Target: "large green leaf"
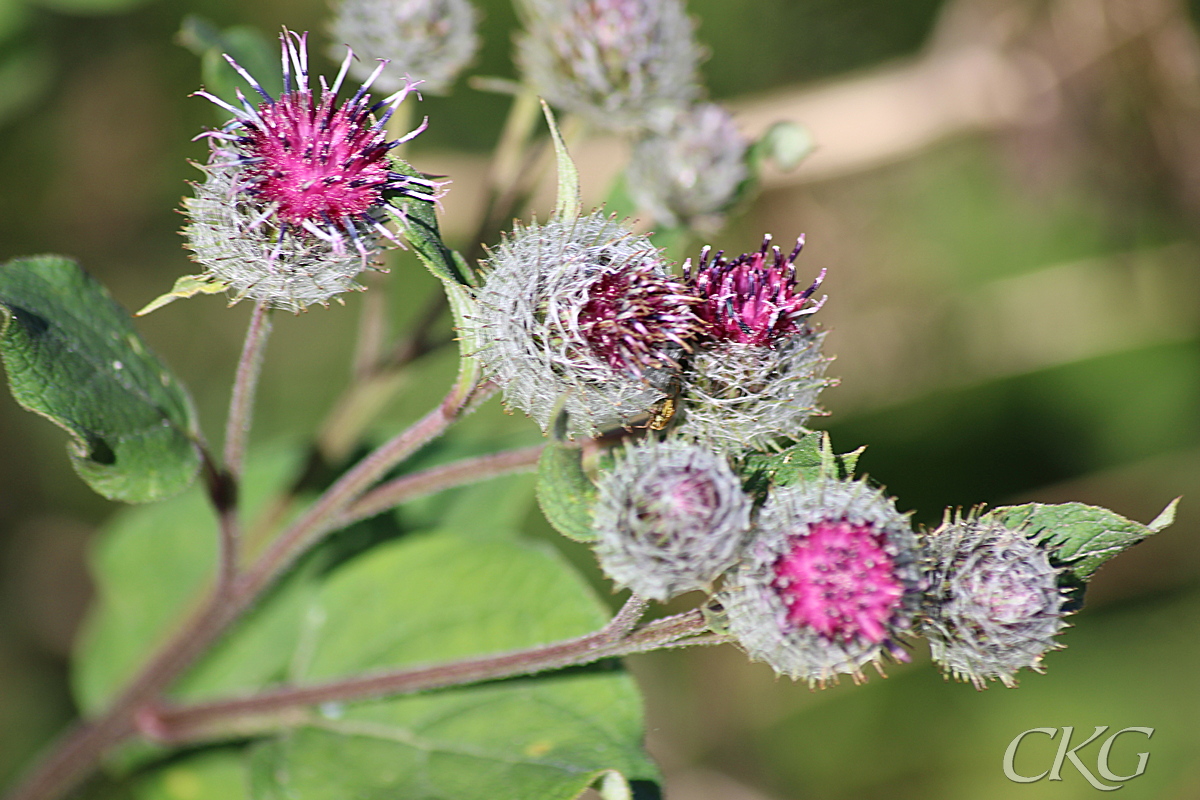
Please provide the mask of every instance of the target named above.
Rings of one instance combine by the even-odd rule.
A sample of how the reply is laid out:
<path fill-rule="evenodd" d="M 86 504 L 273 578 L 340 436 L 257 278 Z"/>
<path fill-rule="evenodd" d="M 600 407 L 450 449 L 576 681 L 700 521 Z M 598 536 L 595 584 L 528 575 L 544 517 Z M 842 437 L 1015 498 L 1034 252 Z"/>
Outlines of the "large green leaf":
<path fill-rule="evenodd" d="M 144 345 L 127 314 L 100 285 L 71 260 L 56 255 L 16 259 L 0 267 L 0 349 L 13 395 L 23 407 L 48 418 L 71 434 L 70 458 L 78 474 L 96 491 L 108 498 L 130 502 L 147 502 L 173 495 L 187 486 L 195 475 L 200 461 L 194 444 L 194 412 L 187 392 Z"/>
<path fill-rule="evenodd" d="M 256 757 L 256 797 L 260 800 L 342 800 L 347 797 L 560 800 L 572 798 L 606 774 L 617 773 L 627 779 L 654 780 L 658 772 L 642 751 L 642 706 L 634 684 L 623 671 L 605 670 L 552 675 L 351 705 L 325 706 L 306 724 L 263 746 Z M 438 532 L 386 545 L 343 567 L 320 589 L 294 677 L 299 682 L 328 680 L 357 673 L 528 647 L 586 633 L 605 623 L 605 609 L 555 552 L 509 539 Z"/>
<path fill-rule="evenodd" d="M 1174 501 L 1153 521 L 1146 525 L 1125 518 L 1107 509 L 1078 503 L 1048 504 L 1033 503 L 1017 506 L 996 508 L 986 514 L 985 519 L 996 519 L 1011 528 L 1024 528 L 1027 535 L 1049 550 L 1054 561 L 1064 568 L 1067 583 L 1085 584 L 1100 566 L 1119 553 L 1167 527 L 1173 522 L 1175 505 L 1179 501 Z"/>
<path fill-rule="evenodd" d="M 160 504 L 123 510 L 104 527 L 92 553 L 92 571 L 99 593 L 78 645 L 72 677 L 76 701 L 87 716 L 99 712 L 153 650 L 201 599 L 214 577 L 217 552 L 216 519 L 199 487 Z M 256 688 L 282 678 L 298 633 L 299 619 L 305 607 L 307 584 L 299 574 L 279 588 L 186 676 L 177 689 L 177 696 L 190 699 Z M 298 458 L 293 450 L 281 449 L 254 454 L 248 463 L 242 494 L 246 518 L 252 520 L 269 493 L 282 487 L 294 473 Z"/>

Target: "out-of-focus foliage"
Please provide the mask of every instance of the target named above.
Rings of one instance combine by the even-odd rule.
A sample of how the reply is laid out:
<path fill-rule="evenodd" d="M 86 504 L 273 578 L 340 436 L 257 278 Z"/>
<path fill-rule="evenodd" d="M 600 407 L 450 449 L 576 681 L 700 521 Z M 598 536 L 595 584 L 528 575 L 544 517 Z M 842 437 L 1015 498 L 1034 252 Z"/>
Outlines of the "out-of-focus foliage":
<path fill-rule="evenodd" d="M 743 784 L 770 798 L 883 798 L 1094 797 L 1094 789 L 1067 769 L 1062 783 L 1015 787 L 1000 773 L 1002 751 L 1016 734 L 1036 726 L 1155 726 L 1148 772 L 1131 784 L 1140 797 L 1189 797 L 1200 783 L 1195 666 L 1200 635 L 1200 505 L 1200 225 L 1183 180 L 1197 164 L 1182 121 L 1200 98 L 1154 71 L 1188 65 L 1195 34 L 1179 3 L 1095 2 L 1117 16 L 1130 7 L 1167 7 L 1170 42 L 1128 28 L 1126 44 L 1057 83 L 1038 113 L 999 130 L 965 133 L 894 163 L 831 179 L 774 183 L 714 245 L 736 253 L 754 249 L 767 230 L 780 242 L 806 231 L 805 264 L 830 267 L 823 321 L 842 386 L 824 392 L 828 426 L 840 450 L 870 444 L 857 465 L 932 525 L 947 505 L 1077 501 L 1098 504 L 1145 523 L 1173 496 L 1184 495 L 1177 524 L 1099 571 L 1089 590 L 1089 606 L 1061 638 L 1068 649 L 1047 656 L 1048 675 L 1023 675 L 1020 689 L 977 691 L 942 681 L 921 654 L 883 680 L 810 694 L 729 648 L 631 658 L 648 697 L 652 751 L 661 759 L 673 797 L 689 800 L 731 796 Z M 38 4 L 0 1 L 0 258 L 51 250 L 77 256 L 127 307 L 138 308 L 192 269 L 181 250 L 173 207 L 199 173 L 185 163 L 205 155 L 194 133 L 217 122 L 208 103 L 188 96 L 202 81 L 196 57 L 171 41 L 186 12 L 231 25 L 323 31 L 324 0 L 148 2 L 116 14 L 82 17 Z M 79 613 L 81 525 L 98 525 L 112 510 L 77 481 L 61 455 L 62 433 L 1 400 L 0 451 L 17 455 L 0 466 L 0 782 L 70 715 L 64 672 L 68 633 Z M 753 0 L 754 14 L 735 2 L 691 0 L 700 39 L 713 53 L 703 67 L 713 96 L 729 100 L 766 89 L 795 90 L 921 55 L 941 12 L 978 8 L 978 3 Z M 272 340 L 253 445 L 317 423 L 345 375 L 357 301 L 280 322 Z M 246 314 L 211 297 L 166 308 L 138 324 L 149 343 L 193 389 L 205 429 L 217 431 Z M 416 168 L 449 152 L 459 165 L 493 145 L 508 99 L 459 85 L 451 96 L 425 99 L 431 126 L 407 155 Z M 454 376 L 455 354 L 448 348 L 419 364 L 380 428 L 390 429 L 423 413 Z M 385 281 L 397 331 L 441 288 L 411 253 L 402 253 Z M 510 76 L 512 12 L 506 2 L 485 2 L 476 74 Z M 171 785 L 226 786 L 234 767 L 217 751 L 146 788 L 147 796 L 173 797 Z M 1066 57 L 1085 30 L 1027 14 L 1030 8 L 1068 4 L 997 0 Z M 503 437 L 533 424 L 501 414 L 494 402 L 463 424 L 469 435 Z M 552 537 L 523 483 L 513 506 L 529 532 Z M 443 497 L 400 511 L 419 525 Z M 464 171 L 453 175 L 447 205 L 473 183 Z M 334 543 L 352 552 L 373 533 L 359 530 Z M 589 552 L 566 547 L 566 555 L 597 576 Z M 1026 64 L 1043 68 L 1051 58 L 1039 50 Z M 966 14 L 958 29 L 984 30 Z M 1029 757 L 1051 759 L 1049 745 Z"/>

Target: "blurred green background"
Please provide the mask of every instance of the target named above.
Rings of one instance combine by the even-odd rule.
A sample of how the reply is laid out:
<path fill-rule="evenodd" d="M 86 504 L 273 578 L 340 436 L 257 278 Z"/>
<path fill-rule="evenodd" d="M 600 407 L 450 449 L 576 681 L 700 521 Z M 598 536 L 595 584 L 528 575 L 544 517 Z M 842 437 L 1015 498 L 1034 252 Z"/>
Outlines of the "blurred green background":
<path fill-rule="evenodd" d="M 1126 785 L 1122 798 L 1191 798 L 1200 794 L 1200 575 L 1200 258 L 1200 48 L 1193 6 L 1166 0 L 690 0 L 700 39 L 712 51 L 704 69 L 711 95 L 732 105 L 745 126 L 788 117 L 813 128 L 818 152 L 794 174 L 769 173 L 761 194 L 711 243 L 734 252 L 755 248 L 765 231 L 784 243 L 805 231 L 804 270 L 830 269 L 823 320 L 842 385 L 825 393 L 826 427 L 841 450 L 870 445 L 860 464 L 924 524 L 936 524 L 947 506 L 1074 500 L 1102 504 L 1145 523 L 1175 496 L 1185 495 L 1177 525 L 1105 566 L 1044 676 L 1026 674 L 1017 690 L 944 683 L 918 645 L 913 664 L 889 669 L 890 678 L 810 693 L 728 648 L 638 656 L 630 664 L 647 693 L 651 749 L 666 769 L 668 797 L 680 799 L 1090 797 L 1096 791 L 1069 767 L 1062 782 L 1015 786 L 1000 771 L 1004 747 L 1020 732 L 1033 727 L 1153 726 L 1149 746 L 1117 745 L 1112 768 L 1131 773 L 1135 749 L 1152 753 L 1145 774 Z M 0 259 L 52 251 L 77 257 L 126 307 L 139 308 L 192 268 L 180 245 L 177 208 L 206 146 L 191 137 L 216 120 L 207 102 L 187 95 L 199 86 L 199 60 L 174 40 L 183 17 L 194 12 L 218 24 L 314 31 L 314 58 L 325 71 L 325 0 L 0 0 Z M 90 593 L 84 561 L 89 536 L 112 510 L 70 472 L 61 431 L 19 409 L 6 393 L 0 399 L 0 742 L 0 785 L 74 713 L 66 689 L 68 653 Z M 319 422 L 347 374 L 360 297 L 277 321 L 260 398 L 255 442 L 307 434 Z M 248 310 L 210 297 L 173 305 L 138 323 L 146 338 L 192 389 L 210 439 L 217 436 Z M 422 102 L 431 124 L 409 151 L 415 166 L 455 180 L 445 204 L 451 237 L 469 229 L 486 154 L 500 129 L 508 100 L 460 84 L 452 96 Z M 487 0 L 475 74 L 508 76 L 514 13 L 504 1 Z M 402 254 L 384 283 L 398 330 L 437 288 L 409 255 Z M 428 358 L 386 419 L 413 417 L 440 395 L 453 364 L 444 354 Z M 587 194 L 604 196 L 604 160 L 586 147 L 578 153 Z M 502 415 L 495 403 L 470 422 L 477 430 L 526 431 L 533 424 Z M 1030 775 L 1047 768 L 1052 745 L 1032 742 L 1017 765 Z M 549 536 L 531 506 L 529 531 Z"/>

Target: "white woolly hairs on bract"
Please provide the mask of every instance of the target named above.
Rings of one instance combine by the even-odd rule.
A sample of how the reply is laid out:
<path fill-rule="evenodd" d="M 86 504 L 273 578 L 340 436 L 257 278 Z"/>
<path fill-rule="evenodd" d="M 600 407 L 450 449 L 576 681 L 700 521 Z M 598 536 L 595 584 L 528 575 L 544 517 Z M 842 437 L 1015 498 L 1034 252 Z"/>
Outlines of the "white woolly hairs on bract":
<path fill-rule="evenodd" d="M 738 131 L 730 114 L 717 104 L 701 103 L 684 110 L 672 109 L 659 114 L 664 120 L 654 125 L 654 130 L 635 141 L 626 179 L 630 195 L 641 208 L 648 212 L 656 223 L 670 227 L 684 226 L 707 231 L 719 230 L 724 218 L 723 214 L 737 198 L 739 190 L 749 176 L 747 161 L 748 142 Z"/>
<path fill-rule="evenodd" d="M 1041 659 L 1048 651 L 1061 647 L 1053 638 L 1065 627 L 1063 607 L 1065 598 L 1058 581 L 1060 571 L 1051 565 L 1048 554 L 1022 530 L 1011 530 L 998 522 L 971 516 L 948 517 L 941 526 L 923 538 L 929 566 L 929 586 L 920 632 L 929 640 L 933 659 L 947 673 L 983 688 L 990 679 L 998 679 L 1006 686 L 1015 686 L 1014 673 L 1025 667 L 1041 672 Z"/>
<path fill-rule="evenodd" d="M 184 200 L 184 208 L 189 220 L 183 231 L 195 260 L 218 280 L 228 285 L 234 301 L 247 298 L 267 303 L 271 307 L 297 312 L 313 304 L 324 304 L 340 293 L 363 288 L 353 280 L 379 254 L 379 238 L 373 227 L 362 223 L 356 232 L 363 251 L 347 243 L 305 235 L 281 235 L 277 226 L 263 217 L 262 205 L 238 183 L 240 165 L 219 161 L 202 167 L 207 179 L 194 185 L 195 196 Z"/>
<path fill-rule="evenodd" d="M 676 440 L 659 441 L 648 440 L 626 447 L 615 466 L 600 475 L 594 517 L 596 535 L 595 552 L 605 573 L 618 584 L 646 598 L 663 601 L 687 591 L 710 589 L 713 581 L 737 561 L 749 525 L 752 502 L 725 458 L 703 447 Z"/>
<path fill-rule="evenodd" d="M 554 105 L 577 114 L 605 130 L 646 130 L 655 111 L 664 107 L 682 108 L 699 95 L 698 66 L 702 52 L 693 39 L 693 25 L 679 0 L 565 0 L 561 2 L 526 0 L 521 4 L 526 30 L 517 36 L 517 60 L 527 83 Z"/>
<path fill-rule="evenodd" d="M 904 661 L 907 657 L 898 640 L 910 631 L 923 589 L 916 538 L 908 516 L 897 511 L 893 500 L 864 482 L 821 478 L 774 489 L 758 514 L 740 562 L 727 576 L 718 598 L 726 613 L 730 633 L 753 660 L 766 662 L 779 673 L 820 687 L 846 673 L 862 681 L 862 667 L 887 655 Z M 886 634 L 881 640 L 856 634 L 847 638 L 830 638 L 811 627 L 793 622 L 777 570 L 778 564 L 821 523 L 847 523 L 859 531 L 891 563 L 885 586 L 877 585 L 870 576 L 872 565 L 858 565 L 830 578 L 840 585 L 863 581 L 852 590 L 867 599 L 882 593 L 900 592 L 884 624 Z"/>
<path fill-rule="evenodd" d="M 589 289 L 604 275 L 623 270 L 637 270 L 666 279 L 668 268 L 649 239 L 635 235 L 624 225 L 598 212 L 575 220 L 518 226 L 488 257 L 486 282 L 476 293 L 476 306 L 468 325 L 480 347 L 478 353 L 488 377 L 503 388 L 506 404 L 530 415 L 545 432 L 560 401 L 569 416 L 571 433 L 592 436 L 605 426 L 620 424 L 642 415 L 667 396 L 664 389 L 671 367 L 649 368 L 638 374 L 615 369 L 585 341 L 580 313 L 587 302 Z"/>

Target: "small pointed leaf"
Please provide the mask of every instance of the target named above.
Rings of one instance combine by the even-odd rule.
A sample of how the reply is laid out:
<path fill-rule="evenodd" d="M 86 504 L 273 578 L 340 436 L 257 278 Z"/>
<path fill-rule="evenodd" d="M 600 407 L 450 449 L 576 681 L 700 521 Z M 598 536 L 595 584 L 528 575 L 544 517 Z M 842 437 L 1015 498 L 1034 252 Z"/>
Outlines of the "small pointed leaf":
<path fill-rule="evenodd" d="M 596 533 L 593 527 L 592 512 L 596 497 L 596 488 L 582 468 L 582 452 L 580 448 L 569 443 L 551 441 L 546 446 L 538 463 L 537 499 L 545 517 L 560 533 L 575 541 L 590 542 L 596 540 Z"/>
<path fill-rule="evenodd" d="M 984 515 L 984 519 L 996 519 L 1011 528 L 1027 527 L 1028 535 L 1050 551 L 1052 560 L 1066 568 L 1066 580 L 1072 583 L 1085 584 L 1106 561 L 1170 524 L 1174 507 L 1174 502 L 1149 526 L 1127 519 L 1107 509 L 1078 503 L 1068 503 L 1051 505 L 1035 503 L 1009 507 L 998 507 Z"/>
<path fill-rule="evenodd" d="M 219 280 L 214 276 L 207 274 L 185 275 L 177 279 L 171 291 L 159 296 L 135 313 L 135 316 L 144 316 L 178 299 L 186 299 L 199 294 L 213 294 L 222 292 L 228 289 L 228 284 Z"/>
<path fill-rule="evenodd" d="M 836 479 L 850 479 L 864 447 L 842 455 L 834 454 L 828 433 L 816 432 L 806 435 L 793 445 L 777 453 L 752 453 L 746 457 L 742 473 L 747 476 L 746 488 L 753 493 L 762 494 L 774 485 L 786 486 L 802 480 L 813 480 L 825 476 Z"/>
<path fill-rule="evenodd" d="M 435 276 L 446 283 L 467 286 L 475 285 L 475 278 L 463 258 L 446 246 L 441 237 L 434 202 L 406 196 L 397 196 L 384 207 L 396 222 L 399 230 L 422 262 Z M 393 154 L 390 158 L 392 170 L 412 178 L 423 178 L 427 177 Z"/>
<path fill-rule="evenodd" d="M 192 481 L 199 467 L 193 406 L 184 388 L 149 351 L 135 330 L 130 315 L 113 300 L 106 290 L 71 260 L 57 255 L 16 259 L 0 266 L 0 351 L 14 398 L 25 408 L 44 416 L 70 433 L 69 456 L 78 474 L 97 492 L 110 499 L 134 503 L 156 501 L 181 491 Z"/>
<path fill-rule="evenodd" d="M 561 221 L 576 220 L 580 215 L 582 207 L 579 174 L 569 154 L 556 122 L 555 118 L 548 104 L 542 99 L 542 106 L 550 131 L 556 155 L 558 184 L 554 218 Z"/>

